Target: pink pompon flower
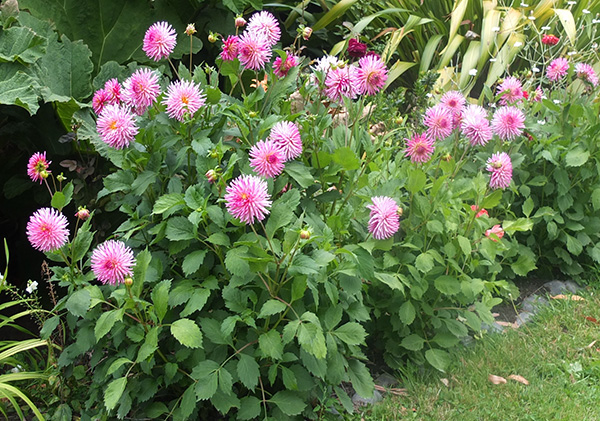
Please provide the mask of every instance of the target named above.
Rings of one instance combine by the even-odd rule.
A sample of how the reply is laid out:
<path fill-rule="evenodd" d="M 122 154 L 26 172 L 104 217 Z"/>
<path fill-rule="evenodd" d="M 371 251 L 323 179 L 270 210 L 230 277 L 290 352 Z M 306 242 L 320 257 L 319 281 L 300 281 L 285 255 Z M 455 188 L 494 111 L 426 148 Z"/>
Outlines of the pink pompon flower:
<path fill-rule="evenodd" d="M 193 116 L 195 112 L 203 106 L 205 102 L 205 98 L 199 86 L 190 81 L 183 81 L 179 80 L 170 84 L 168 88 L 167 94 L 162 103 L 166 105 L 166 111 L 170 118 L 175 118 L 180 121 L 184 121 L 184 115 L 187 114 Z"/>
<path fill-rule="evenodd" d="M 130 112 L 128 108 L 118 105 L 107 105 L 100 115 L 97 121 L 97 130 L 102 140 L 110 146 L 117 149 L 122 149 L 128 146 L 138 132 L 138 128 L 136 124 L 134 115 Z"/>
<path fill-rule="evenodd" d="M 399 229 L 400 225 L 398 209 L 400 209 L 394 199 L 384 196 L 371 197 L 372 204 L 366 206 L 371 211 L 368 225 L 368 229 L 375 239 L 380 240 L 392 237 Z"/>
<path fill-rule="evenodd" d="M 471 205 L 471 210 L 477 213 L 475 217 L 478 218 L 482 217 L 483 216 L 489 217 L 489 215 L 486 209 L 481 209 L 481 211 L 477 205 Z"/>
<path fill-rule="evenodd" d="M 149 69 L 138 69 L 135 73 L 123 82 L 123 101 L 128 105 L 133 108 L 137 115 L 142 115 L 155 101 L 160 93 L 159 78 L 156 72 Z"/>
<path fill-rule="evenodd" d="M 405 156 L 410 157 L 411 162 L 419 163 L 423 163 L 429 161 L 434 151 L 434 141 L 429 138 L 423 134 L 414 134 L 410 139 L 406 139 L 407 141 L 405 152 Z"/>
<path fill-rule="evenodd" d="M 546 71 L 546 75 L 548 79 L 555 82 L 563 78 L 567 73 L 569 69 L 569 64 L 567 59 L 561 57 L 556 59 L 551 62 Z"/>
<path fill-rule="evenodd" d="M 281 32 L 277 20 L 269 11 L 262 11 L 253 14 L 250 18 L 246 30 L 264 37 L 270 48 L 280 40 Z"/>
<path fill-rule="evenodd" d="M 489 184 L 492 189 L 496 189 L 500 188 L 503 189 L 509 186 L 512 179 L 512 163 L 509 155 L 504 152 L 493 154 L 487 161 L 486 171 L 491 172 L 490 182 Z"/>
<path fill-rule="evenodd" d="M 238 43 L 239 39 L 238 36 L 229 35 L 225 40 L 224 38 L 223 44 L 222 51 L 220 55 L 220 58 L 225 61 L 234 61 L 238 54 Z"/>
<path fill-rule="evenodd" d="M 505 105 L 509 104 L 514 103 L 524 98 L 522 86 L 520 80 L 513 76 L 509 76 L 497 87 L 497 92 L 501 97 L 499 101 L 501 105 Z"/>
<path fill-rule="evenodd" d="M 270 132 L 269 139 L 280 149 L 286 162 L 294 159 L 298 157 L 302 154 L 302 139 L 298 127 L 295 123 L 286 121 L 275 123 Z"/>
<path fill-rule="evenodd" d="M 46 156 L 46 152 L 35 152 L 30 158 L 28 162 L 27 169 L 27 173 L 33 182 L 39 181 L 41 185 L 43 181 L 52 172 L 48 170 L 51 161 L 47 161 Z"/>
<path fill-rule="evenodd" d="M 552 34 L 546 34 L 542 36 L 542 43 L 545 45 L 550 45 L 552 46 L 558 44 L 558 43 L 560 39 L 556 36 Z"/>
<path fill-rule="evenodd" d="M 64 246 L 68 242 L 69 231 L 67 228 L 68 222 L 66 217 L 56 209 L 52 208 L 41 208 L 34 213 L 30 218 L 27 224 L 27 233 L 28 239 L 33 247 L 38 250 L 45 252 L 55 251 Z"/>
<path fill-rule="evenodd" d="M 166 58 L 171 54 L 175 47 L 176 43 L 176 31 L 168 22 L 155 22 L 146 32 L 144 37 L 142 49 L 148 57 L 156 61 Z"/>
<path fill-rule="evenodd" d="M 461 122 L 461 130 L 464 135 L 469 141 L 472 146 L 484 146 L 492 139 L 493 135 L 487 115 L 487 111 L 482 107 L 478 105 L 471 104 L 463 111 Z"/>
<path fill-rule="evenodd" d="M 277 57 L 274 62 L 273 65 L 274 74 L 280 78 L 285 77 L 292 68 L 298 66 L 299 60 L 297 56 L 290 54 L 288 54 L 285 61 L 280 57 Z"/>
<path fill-rule="evenodd" d="M 232 216 L 247 224 L 253 224 L 255 220 L 262 221 L 269 212 L 268 208 L 272 205 L 268 192 L 266 181 L 256 176 L 250 175 L 241 175 L 230 183 L 226 190 L 225 200 L 227 209 Z"/>
<path fill-rule="evenodd" d="M 575 70 L 577 77 L 589 83 L 594 87 L 598 85 L 599 80 L 597 75 L 592 66 L 586 63 L 579 63 L 575 65 Z"/>
<path fill-rule="evenodd" d="M 338 102 L 342 100 L 343 97 L 354 99 L 360 92 L 360 82 L 357 73 L 357 68 L 352 65 L 347 65 L 342 67 L 333 68 L 328 71 L 325 81 L 325 88 L 324 93 L 330 100 Z"/>
<path fill-rule="evenodd" d="M 485 231 L 485 236 L 495 242 L 496 242 L 504 236 L 504 231 L 501 226 L 497 224 L 492 227 L 492 228 Z"/>
<path fill-rule="evenodd" d="M 268 140 L 266 141 L 259 141 L 249 150 L 250 161 L 250 165 L 256 173 L 264 177 L 271 178 L 281 174 L 284 168 L 285 158 L 282 151 L 273 140 Z"/>
<path fill-rule="evenodd" d="M 426 110 L 423 122 L 427 129 L 427 135 L 434 140 L 443 139 L 447 137 L 452 133 L 453 127 L 452 116 L 448 109 L 445 105 L 440 103 Z"/>
<path fill-rule="evenodd" d="M 543 95 L 543 91 L 541 87 L 539 86 L 535 88 L 534 92 L 530 96 L 530 100 L 534 102 L 540 102 L 542 99 Z"/>
<path fill-rule="evenodd" d="M 453 114 L 461 113 L 466 103 L 466 99 L 462 93 L 458 91 L 450 91 L 445 93 L 444 93 L 440 99 L 440 103 L 447 107 Z"/>
<path fill-rule="evenodd" d="M 493 132 L 499 136 L 503 140 L 512 140 L 523 133 L 525 118 L 523 111 L 513 106 L 506 106 L 497 109 L 497 110 L 494 114 L 491 125 Z"/>
<path fill-rule="evenodd" d="M 92 101 L 92 107 L 95 113 L 99 115 L 107 104 L 110 104 L 112 100 L 112 95 L 105 89 L 98 89 L 94 94 Z"/>
<path fill-rule="evenodd" d="M 126 276 L 132 276 L 133 273 L 132 268 L 135 262 L 133 251 L 121 241 L 115 240 L 109 240 L 99 245 L 92 253 L 91 262 L 92 270 L 98 280 L 105 284 L 117 285 L 119 283 L 123 283 Z"/>
<path fill-rule="evenodd" d="M 109 103 L 114 104 L 118 104 L 121 100 L 121 86 L 116 78 L 112 78 L 107 81 L 104 86 L 104 90 L 109 93 L 111 98 Z"/>
<path fill-rule="evenodd" d="M 252 70 L 259 70 L 263 69 L 266 63 L 271 59 L 272 53 L 271 47 L 268 42 L 265 36 L 258 33 L 245 31 L 240 37 L 237 44 L 238 52 L 238 57 L 242 65 L 246 68 Z"/>
<path fill-rule="evenodd" d="M 373 95 L 380 91 L 384 87 L 388 77 L 388 72 L 385 64 L 381 59 L 381 58 L 375 55 L 369 55 L 359 59 L 359 67 L 357 71 L 357 76 L 359 84 L 359 91 L 363 94 Z"/>

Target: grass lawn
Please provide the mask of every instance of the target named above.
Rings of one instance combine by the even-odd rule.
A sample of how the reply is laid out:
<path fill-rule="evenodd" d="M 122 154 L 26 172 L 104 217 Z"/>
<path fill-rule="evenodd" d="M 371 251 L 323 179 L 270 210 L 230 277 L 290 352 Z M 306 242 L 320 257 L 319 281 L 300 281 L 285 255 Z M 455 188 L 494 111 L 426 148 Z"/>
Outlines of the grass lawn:
<path fill-rule="evenodd" d="M 349 418 L 353 420 L 396 420 L 403 419 L 438 420 L 600 420 L 600 290 L 589 290 L 579 294 L 586 300 L 578 301 L 560 299 L 554 300 L 531 322 L 517 329 L 509 329 L 503 333 L 486 335 L 473 346 L 458 353 L 454 366 L 445 373 L 408 368 L 401 380 L 409 396 L 389 396 L 376 406 L 363 410 Z M 501 376 L 508 382 L 495 385 L 488 379 L 489 375 Z M 510 379 L 509 375 L 518 375 L 529 381 L 529 386 Z"/>

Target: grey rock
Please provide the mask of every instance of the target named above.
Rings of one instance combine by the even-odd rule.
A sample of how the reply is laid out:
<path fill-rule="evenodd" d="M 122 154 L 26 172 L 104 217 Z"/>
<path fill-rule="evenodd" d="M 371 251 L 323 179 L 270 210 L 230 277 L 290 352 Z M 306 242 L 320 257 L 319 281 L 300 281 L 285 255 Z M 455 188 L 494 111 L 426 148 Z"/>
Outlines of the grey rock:
<path fill-rule="evenodd" d="M 542 286 L 546 288 L 551 295 L 555 295 L 567 293 L 575 293 L 581 289 L 577 284 L 572 281 L 564 281 L 555 280 L 547 282 Z"/>
<path fill-rule="evenodd" d="M 549 304 L 548 300 L 546 298 L 536 295 L 531 295 L 523 300 L 522 305 L 522 310 L 529 313 L 536 313 L 540 308 L 545 306 Z"/>
<path fill-rule="evenodd" d="M 475 344 L 475 340 L 472 336 L 468 335 L 469 336 L 462 337 L 460 340 L 463 346 L 468 347 L 472 346 Z"/>
<path fill-rule="evenodd" d="M 370 398 L 364 398 L 362 397 L 357 393 L 356 392 L 352 398 L 352 401 L 355 406 L 365 406 L 372 405 L 382 400 L 383 398 L 382 394 L 378 391 L 374 389 L 374 395 Z"/>
<path fill-rule="evenodd" d="M 519 313 L 515 322 L 517 326 L 521 326 L 526 323 L 527 323 L 533 319 L 534 314 L 529 312 L 524 312 Z"/>
<path fill-rule="evenodd" d="M 504 327 L 499 324 L 495 322 L 491 325 L 489 325 L 485 323 L 482 323 L 481 330 L 485 330 L 489 333 L 500 333 L 504 331 Z"/>
<path fill-rule="evenodd" d="M 399 381 L 394 377 L 386 373 L 383 373 L 377 377 L 374 381 L 377 385 L 387 388 L 393 387 L 399 384 Z"/>

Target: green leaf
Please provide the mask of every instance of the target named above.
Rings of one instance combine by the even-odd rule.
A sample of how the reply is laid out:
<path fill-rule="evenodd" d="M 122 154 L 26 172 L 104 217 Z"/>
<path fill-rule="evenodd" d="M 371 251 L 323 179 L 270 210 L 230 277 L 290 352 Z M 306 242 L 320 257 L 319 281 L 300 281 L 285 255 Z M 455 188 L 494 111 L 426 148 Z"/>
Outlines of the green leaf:
<path fill-rule="evenodd" d="M 583 246 L 581 242 L 576 238 L 567 234 L 565 234 L 567 239 L 566 243 L 567 249 L 571 254 L 578 256 L 582 252 L 583 248 Z"/>
<path fill-rule="evenodd" d="M 183 419 L 187 419 L 193 412 L 196 406 L 196 401 L 195 384 L 192 383 L 186 390 L 183 395 L 181 401 L 180 406 L 180 410 L 179 414 Z"/>
<path fill-rule="evenodd" d="M 336 149 L 332 156 L 333 161 L 342 166 L 343 169 L 347 171 L 350 170 L 355 170 L 360 168 L 360 162 L 354 151 L 348 147 L 342 147 Z"/>
<path fill-rule="evenodd" d="M 210 398 L 217 392 L 218 386 L 218 375 L 216 371 L 211 372 L 204 377 L 198 380 L 195 387 L 196 396 L 198 400 L 205 400 Z"/>
<path fill-rule="evenodd" d="M 145 341 L 139 349 L 137 357 L 136 362 L 146 361 L 158 348 L 158 331 L 159 327 L 155 326 L 150 329 L 146 335 Z"/>
<path fill-rule="evenodd" d="M 443 372 L 445 372 L 451 361 L 450 356 L 448 352 L 440 349 L 430 349 L 425 352 L 425 357 L 428 362 L 435 368 Z"/>
<path fill-rule="evenodd" d="M 37 34 L 31 28 L 25 27 L 12 27 L 4 28 L 0 33 L 0 61 L 5 62 L 11 62 L 18 61 L 24 63 L 33 63 L 42 57 L 45 52 L 47 40 Z"/>
<path fill-rule="evenodd" d="M 433 258 L 430 254 L 426 253 L 423 253 L 416 257 L 415 265 L 420 272 L 426 273 L 430 271 L 434 266 L 434 262 Z"/>
<path fill-rule="evenodd" d="M 366 366 L 361 362 L 355 359 L 348 359 L 348 374 L 353 387 L 359 395 L 365 398 L 369 398 L 373 396 L 374 386 L 375 386 L 372 378 Z"/>
<path fill-rule="evenodd" d="M 466 258 L 470 256 L 472 250 L 471 246 L 471 242 L 466 237 L 459 235 L 457 237 L 458 244 Z"/>
<path fill-rule="evenodd" d="M 490 194 L 486 197 L 485 197 L 480 206 L 483 209 L 491 209 L 495 207 L 501 202 L 502 196 L 502 190 L 496 190 Z"/>
<path fill-rule="evenodd" d="M 180 193 L 173 193 L 169 194 L 166 194 L 158 198 L 154 204 L 152 214 L 161 214 L 167 212 L 173 208 L 185 205 L 184 195 Z"/>
<path fill-rule="evenodd" d="M 129 363 L 133 363 L 132 361 L 127 358 L 123 357 L 122 357 L 112 362 L 107 371 L 106 374 L 108 376 L 112 375 L 115 372 L 125 364 Z"/>
<path fill-rule="evenodd" d="M 286 304 L 278 300 L 272 299 L 266 302 L 262 307 L 260 312 L 257 318 L 265 318 L 272 315 L 279 313 L 283 311 L 287 308 Z"/>
<path fill-rule="evenodd" d="M 97 341 L 98 341 L 108 333 L 112 328 L 119 317 L 119 313 L 122 310 L 110 310 L 112 311 L 105 312 L 101 314 L 97 321 L 94 329 L 94 333 Z M 122 319 L 122 312 L 120 316 Z"/>
<path fill-rule="evenodd" d="M 284 171 L 298 183 L 301 187 L 306 188 L 314 184 L 314 179 L 310 172 L 309 168 L 305 166 L 302 162 L 295 160 L 286 163 Z"/>
<path fill-rule="evenodd" d="M 250 269 L 247 261 L 242 258 L 248 252 L 248 248 L 244 246 L 231 249 L 227 252 L 225 260 L 225 265 L 228 271 L 233 275 L 243 278 L 247 275 Z"/>
<path fill-rule="evenodd" d="M 218 104 L 221 98 L 222 93 L 221 92 L 218 88 L 210 87 L 209 86 L 206 90 L 206 101 L 211 104 Z"/>
<path fill-rule="evenodd" d="M 297 189 L 293 189 L 287 192 L 274 202 L 266 225 L 265 226 L 266 233 L 269 238 L 272 238 L 274 234 L 278 229 L 287 225 L 294 219 L 294 210 L 298 207 L 300 200 L 300 194 Z"/>
<path fill-rule="evenodd" d="M 535 260 L 527 254 L 523 254 L 519 256 L 518 260 L 510 265 L 515 274 L 521 276 L 525 276 L 531 271 L 538 268 L 535 264 Z"/>
<path fill-rule="evenodd" d="M 522 207 L 523 214 L 527 217 L 529 217 L 533 209 L 534 205 L 533 201 L 530 196 L 523 204 Z"/>
<path fill-rule="evenodd" d="M 454 295 L 459 293 L 461 289 L 460 281 L 453 276 L 443 275 L 436 278 L 434 282 L 435 288 L 442 293 L 448 295 Z"/>
<path fill-rule="evenodd" d="M 60 211 L 64 207 L 66 203 L 66 199 L 64 193 L 60 191 L 56 191 L 52 197 L 51 201 L 51 205 L 52 207 L 57 209 Z"/>
<path fill-rule="evenodd" d="M 89 291 L 85 289 L 82 289 L 75 292 L 70 296 L 65 305 L 68 311 L 72 314 L 79 317 L 84 317 L 90 307 L 91 301 L 91 296 Z"/>
<path fill-rule="evenodd" d="M 259 347 L 265 356 L 278 360 L 283 359 L 283 344 L 281 338 L 279 334 L 276 330 L 271 330 L 265 333 L 264 333 L 259 336 Z"/>
<path fill-rule="evenodd" d="M 38 94 L 39 88 L 39 84 L 37 80 L 21 71 L 12 74 L 0 73 L 0 104 L 11 105 L 15 105 L 26 109 L 32 115 L 36 113 L 39 108 L 39 98 Z"/>
<path fill-rule="evenodd" d="M 298 341 L 304 350 L 313 355 L 318 359 L 322 359 L 326 357 L 327 349 L 324 336 L 321 327 L 314 323 L 311 322 L 307 323 L 303 323 L 299 326 L 297 334 Z"/>
<path fill-rule="evenodd" d="M 359 324 L 355 322 L 349 322 L 332 331 L 338 338 L 347 344 L 352 345 L 359 345 L 363 344 L 366 336 L 366 333 L 363 327 Z"/>
<path fill-rule="evenodd" d="M 72 261 L 77 262 L 84 258 L 90 247 L 93 240 L 93 234 L 88 230 L 79 229 L 78 233 L 71 243 L 71 252 L 73 257 Z"/>
<path fill-rule="evenodd" d="M 519 218 L 516 220 L 505 220 L 502 225 L 503 230 L 510 235 L 518 231 L 528 231 L 532 229 L 533 225 L 533 221 L 528 218 Z"/>
<path fill-rule="evenodd" d="M 226 247 L 230 245 L 230 241 L 228 236 L 222 232 L 218 232 L 209 236 L 206 241 L 216 245 L 224 246 Z"/>
<path fill-rule="evenodd" d="M 595 188 L 597 189 L 594 189 L 591 195 L 591 199 L 594 210 L 597 211 L 600 209 L 600 190 L 599 188 Z"/>
<path fill-rule="evenodd" d="M 280 391 L 275 394 L 268 400 L 278 406 L 281 411 L 288 416 L 292 416 L 300 414 L 307 405 L 297 392 L 285 390 L 284 391 Z"/>
<path fill-rule="evenodd" d="M 48 339 L 52 333 L 60 323 L 60 315 L 56 315 L 46 320 L 45 321 L 42 328 L 40 332 L 40 335 L 41 339 Z"/>
<path fill-rule="evenodd" d="M 203 288 L 200 289 L 195 289 L 188 301 L 185 307 L 180 314 L 181 317 L 186 317 L 196 311 L 201 311 L 210 296 L 210 290 Z"/>
<path fill-rule="evenodd" d="M 183 345 L 190 348 L 197 348 L 202 347 L 202 334 L 197 324 L 192 320 L 183 318 L 176 321 L 171 325 L 171 334 Z"/>
<path fill-rule="evenodd" d="M 154 286 L 151 295 L 154 306 L 154 311 L 157 316 L 160 324 L 163 319 L 166 314 L 168 307 L 169 292 L 171 285 L 171 280 L 164 280 Z"/>
<path fill-rule="evenodd" d="M 261 401 L 257 398 L 253 396 L 245 396 L 240 401 L 240 408 L 237 414 L 238 420 L 247 420 L 256 419 L 260 415 L 261 411 Z"/>
<path fill-rule="evenodd" d="M 208 251 L 204 250 L 197 250 L 185 256 L 182 265 L 182 269 L 185 276 L 189 276 L 198 270 L 202 264 Z"/>
<path fill-rule="evenodd" d="M 404 287 L 398 278 L 397 274 L 386 273 L 380 272 L 376 272 L 375 275 L 376 279 L 377 279 L 388 286 L 392 289 L 401 290 L 399 291 L 404 291 Z"/>
<path fill-rule="evenodd" d="M 143 284 L 146 278 L 146 274 L 150 263 L 152 258 L 151 253 L 146 249 L 136 255 L 136 264 L 134 268 L 134 279 L 135 281 L 131 289 L 134 296 L 139 296 L 142 290 Z"/>
<path fill-rule="evenodd" d="M 424 344 L 424 339 L 419 336 L 415 334 L 412 334 L 402 339 L 401 346 L 412 351 L 418 351 L 422 349 Z"/>
<path fill-rule="evenodd" d="M 414 321 L 416 314 L 416 312 L 414 306 L 411 301 L 405 301 L 407 302 L 403 303 L 399 310 L 399 316 L 401 321 L 406 325 L 410 325 Z"/>
<path fill-rule="evenodd" d="M 110 382 L 106 388 L 104 395 L 104 403 L 108 411 L 110 411 L 115 408 L 123 393 L 125 389 L 127 381 L 127 377 L 121 377 Z"/>
<path fill-rule="evenodd" d="M 587 162 L 590 156 L 589 152 L 580 148 L 576 148 L 568 152 L 565 158 L 565 162 L 567 167 L 577 167 L 581 166 Z"/>
<path fill-rule="evenodd" d="M 191 240 L 195 238 L 194 227 L 191 223 L 186 217 L 182 216 L 171 217 L 167 222 L 167 226 L 165 234 L 168 239 L 172 241 Z"/>
<path fill-rule="evenodd" d="M 406 188 L 410 193 L 414 194 L 421 191 L 425 187 L 426 181 L 426 174 L 420 169 L 413 169 L 409 175 L 408 179 L 406 183 Z"/>
<path fill-rule="evenodd" d="M 245 387 L 250 390 L 254 390 L 257 385 L 258 385 L 260 373 L 260 367 L 254 358 L 249 355 L 241 353 L 239 356 L 239 360 L 237 366 L 237 373 L 240 380 Z"/>

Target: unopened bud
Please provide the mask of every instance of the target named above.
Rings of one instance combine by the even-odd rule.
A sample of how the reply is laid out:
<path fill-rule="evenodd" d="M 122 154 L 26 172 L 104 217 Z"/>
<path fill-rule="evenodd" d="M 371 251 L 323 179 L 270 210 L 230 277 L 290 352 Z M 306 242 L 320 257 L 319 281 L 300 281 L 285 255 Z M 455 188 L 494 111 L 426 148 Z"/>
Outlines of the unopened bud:
<path fill-rule="evenodd" d="M 131 286 L 133 283 L 133 279 L 130 277 L 126 277 L 124 280 L 124 284 L 127 286 Z"/>
<path fill-rule="evenodd" d="M 401 217 L 403 216 L 403 209 L 402 207 L 398 207 L 397 211 L 397 215 Z"/>
<path fill-rule="evenodd" d="M 209 169 L 205 174 L 206 177 L 209 183 L 214 183 L 217 179 L 218 175 L 216 171 L 213 169 Z"/>
<path fill-rule="evenodd" d="M 195 28 L 195 24 L 193 23 L 189 23 L 191 24 L 188 24 L 185 30 L 185 34 L 189 36 L 191 36 L 197 32 Z"/>
<path fill-rule="evenodd" d="M 235 19 L 235 24 L 236 28 L 239 28 L 245 26 L 247 22 L 246 21 L 241 15 L 238 15 Z"/>
<path fill-rule="evenodd" d="M 305 229 L 304 229 L 300 231 L 300 238 L 304 240 L 306 240 L 310 239 L 311 234 L 309 230 Z"/>
<path fill-rule="evenodd" d="M 89 210 L 87 208 L 79 206 L 78 210 L 75 215 L 77 218 L 83 221 L 87 220 L 89 218 L 90 214 Z"/>
<path fill-rule="evenodd" d="M 451 157 L 450 153 L 447 153 L 441 157 L 442 160 L 448 162 L 452 159 L 452 155 Z"/>
<path fill-rule="evenodd" d="M 256 118 L 258 115 L 258 113 L 254 111 L 249 111 L 251 112 L 248 112 L 249 117 L 254 118 Z"/>
<path fill-rule="evenodd" d="M 302 31 L 302 36 L 304 40 L 308 40 L 311 36 L 313 31 L 313 29 L 309 27 L 305 27 Z"/>
<path fill-rule="evenodd" d="M 62 174 L 64 173 L 62 173 L 58 175 L 57 178 L 58 181 L 61 182 L 66 180 L 66 177 Z"/>
<path fill-rule="evenodd" d="M 208 41 L 211 43 L 215 43 L 218 39 L 218 35 L 212 32 L 211 32 L 208 37 Z"/>
<path fill-rule="evenodd" d="M 39 172 L 40 177 L 43 179 L 44 179 L 48 178 L 49 174 L 49 172 L 45 170 L 43 170 Z"/>
<path fill-rule="evenodd" d="M 400 116 L 395 119 L 395 124 L 400 125 L 404 122 L 404 118 L 401 116 Z"/>

